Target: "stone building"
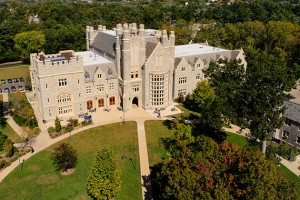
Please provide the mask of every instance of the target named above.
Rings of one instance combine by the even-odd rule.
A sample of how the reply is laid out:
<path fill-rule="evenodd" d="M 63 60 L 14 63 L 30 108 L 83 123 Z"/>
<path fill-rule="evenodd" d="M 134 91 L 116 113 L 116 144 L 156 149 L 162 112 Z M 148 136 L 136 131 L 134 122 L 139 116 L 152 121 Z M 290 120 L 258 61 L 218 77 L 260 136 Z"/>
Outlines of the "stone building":
<path fill-rule="evenodd" d="M 292 102 L 286 101 L 284 104 L 284 105 L 286 109 L 284 113 L 285 121 L 284 120 L 284 125 L 280 128 L 279 133 L 279 138 L 289 143 L 297 146 L 300 147 L 300 105 Z"/>
<path fill-rule="evenodd" d="M 206 43 L 202 44 L 192 44 L 175 46 L 175 36 L 173 30 L 168 34 L 166 30 L 161 31 L 150 29 L 144 29 L 144 25 L 138 25 L 134 24 L 118 24 L 114 30 L 107 30 L 105 26 L 100 26 L 96 29 L 88 26 L 86 30 L 86 36 L 87 52 L 62 51 L 54 55 L 46 55 L 42 53 L 31 55 L 31 65 L 30 70 L 33 88 L 38 99 L 39 109 L 44 119 L 53 119 L 57 116 L 63 118 L 68 118 L 82 112 L 86 112 L 92 108 L 112 107 L 121 106 L 125 111 L 134 107 L 146 109 L 164 108 L 172 104 L 173 100 L 181 94 L 186 95 L 195 89 L 197 82 L 205 78 L 202 70 L 208 67 L 210 62 L 215 62 L 221 59 L 240 59 L 246 68 L 245 56 L 243 50 L 228 50 L 210 46 Z"/>

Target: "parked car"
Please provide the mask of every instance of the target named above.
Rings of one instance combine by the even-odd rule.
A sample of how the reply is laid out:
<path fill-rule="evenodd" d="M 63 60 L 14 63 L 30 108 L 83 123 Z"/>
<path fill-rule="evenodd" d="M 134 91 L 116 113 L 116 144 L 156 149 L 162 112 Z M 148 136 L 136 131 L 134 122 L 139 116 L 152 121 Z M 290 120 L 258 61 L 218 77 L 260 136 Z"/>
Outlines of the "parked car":
<path fill-rule="evenodd" d="M 11 86 L 11 91 L 14 92 L 16 91 L 16 87 L 15 86 Z"/>
<path fill-rule="evenodd" d="M 17 78 L 13 78 L 13 82 L 19 82 L 19 79 Z"/>
<path fill-rule="evenodd" d="M 7 79 L 8 84 L 9 83 L 12 83 L 12 79 Z"/>
<path fill-rule="evenodd" d="M 2 93 L 2 89 L 0 87 L 0 93 Z"/>
<path fill-rule="evenodd" d="M 5 88 L 4 91 L 6 93 L 10 93 L 10 92 L 9 88 Z"/>
<path fill-rule="evenodd" d="M 20 79 L 19 77 L 20 82 L 24 82 L 24 78 L 22 76 Z"/>
<path fill-rule="evenodd" d="M 6 80 L 2 79 L 1 82 L 2 84 L 6 84 Z"/>
<path fill-rule="evenodd" d="M 18 88 L 19 91 L 23 91 L 24 89 L 25 88 L 21 85 L 19 85 Z"/>

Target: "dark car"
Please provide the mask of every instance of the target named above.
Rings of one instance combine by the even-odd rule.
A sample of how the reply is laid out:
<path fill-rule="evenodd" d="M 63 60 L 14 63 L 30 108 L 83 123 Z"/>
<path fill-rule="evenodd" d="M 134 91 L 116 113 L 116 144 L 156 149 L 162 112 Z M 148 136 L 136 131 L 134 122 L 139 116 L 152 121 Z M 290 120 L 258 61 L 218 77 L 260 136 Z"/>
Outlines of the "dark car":
<path fill-rule="evenodd" d="M 19 79 L 20 82 L 24 82 L 24 78 L 22 77 L 20 78 Z"/>
<path fill-rule="evenodd" d="M 18 88 L 19 91 L 23 91 L 24 89 L 25 88 L 21 85 L 19 85 Z"/>
<path fill-rule="evenodd" d="M 2 78 L 1 82 L 2 84 L 6 84 L 6 80 L 3 80 Z"/>
<path fill-rule="evenodd" d="M 19 79 L 17 78 L 13 78 L 13 82 L 19 82 Z"/>
<path fill-rule="evenodd" d="M 4 91 L 6 93 L 10 93 L 10 92 L 9 88 L 5 88 Z"/>
<path fill-rule="evenodd" d="M 8 84 L 9 83 L 12 83 L 12 79 L 7 79 Z"/>
<path fill-rule="evenodd" d="M 11 91 L 14 92 L 16 91 L 16 87 L 15 86 L 11 86 Z"/>
<path fill-rule="evenodd" d="M 2 89 L 0 87 L 0 93 L 2 93 Z"/>

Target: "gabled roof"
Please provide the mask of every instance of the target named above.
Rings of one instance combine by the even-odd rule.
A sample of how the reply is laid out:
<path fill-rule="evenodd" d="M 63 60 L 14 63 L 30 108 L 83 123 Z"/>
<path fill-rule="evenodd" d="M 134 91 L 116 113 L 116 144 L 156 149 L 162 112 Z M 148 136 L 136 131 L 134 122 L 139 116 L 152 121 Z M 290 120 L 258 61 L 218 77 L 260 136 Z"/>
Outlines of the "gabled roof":
<path fill-rule="evenodd" d="M 98 32 L 95 38 L 91 44 L 91 46 L 101 51 L 109 54 L 113 56 L 115 56 L 115 49 L 116 41 L 115 36 L 111 34 L 108 32 Z"/>
<path fill-rule="evenodd" d="M 300 105 L 289 101 L 285 101 L 284 104 L 285 108 L 286 108 L 284 113 L 284 117 L 291 120 L 296 122 L 299 123 L 300 123 Z"/>
<path fill-rule="evenodd" d="M 148 39 L 147 37 L 146 44 L 146 59 L 148 59 L 156 47 L 159 42 L 158 38 L 156 37 L 149 37 Z"/>

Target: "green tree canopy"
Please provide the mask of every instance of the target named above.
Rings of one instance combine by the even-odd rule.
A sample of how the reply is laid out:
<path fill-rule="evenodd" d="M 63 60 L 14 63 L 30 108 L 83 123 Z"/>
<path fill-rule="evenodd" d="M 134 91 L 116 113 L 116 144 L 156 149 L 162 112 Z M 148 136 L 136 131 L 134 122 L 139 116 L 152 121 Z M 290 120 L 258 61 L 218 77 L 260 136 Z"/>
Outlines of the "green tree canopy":
<path fill-rule="evenodd" d="M 120 170 L 115 159 L 112 151 L 106 148 L 105 148 L 98 151 L 92 167 L 88 177 L 87 186 L 87 191 L 88 195 L 92 197 L 93 199 L 104 200 L 110 199 L 116 196 L 121 187 Z"/>
<path fill-rule="evenodd" d="M 78 160 L 77 158 L 77 154 L 76 150 L 69 144 L 64 142 L 62 143 L 61 143 L 55 148 L 53 153 L 52 154 L 53 163 L 56 167 L 57 170 L 60 170 L 65 171 L 69 169 L 74 168 L 77 164 Z"/>
<path fill-rule="evenodd" d="M 241 149 L 235 144 L 230 144 L 226 142 L 219 145 L 211 139 L 206 137 L 201 136 L 196 138 L 192 143 L 187 140 L 177 138 L 176 147 L 176 151 L 171 152 L 171 159 L 163 161 L 155 165 L 151 173 L 153 192 L 155 199 L 225 199 L 267 199 L 271 200 L 292 199 L 296 199 L 296 189 L 294 184 L 286 181 L 279 175 L 273 162 L 265 159 L 258 150 Z"/>
<path fill-rule="evenodd" d="M 14 39 L 15 44 L 15 48 L 20 52 L 21 58 L 24 62 L 28 62 L 29 60 L 30 53 L 36 53 L 42 50 L 44 45 L 46 41 L 45 39 L 45 35 L 40 31 L 29 31 L 27 32 L 23 32 L 16 35 Z"/>

